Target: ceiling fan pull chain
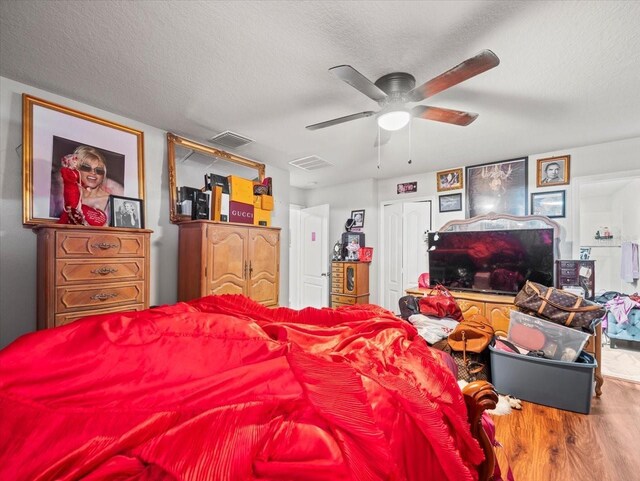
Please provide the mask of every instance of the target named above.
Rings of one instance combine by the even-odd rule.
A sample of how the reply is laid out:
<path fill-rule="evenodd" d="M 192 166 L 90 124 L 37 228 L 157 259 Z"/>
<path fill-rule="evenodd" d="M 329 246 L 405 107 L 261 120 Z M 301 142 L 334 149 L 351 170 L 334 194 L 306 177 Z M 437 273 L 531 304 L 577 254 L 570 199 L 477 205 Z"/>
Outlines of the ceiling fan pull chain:
<path fill-rule="evenodd" d="M 381 154 L 380 156 L 381 144 L 381 134 L 380 127 L 378 124 L 377 128 L 378 134 L 378 153 L 377 168 L 379 171 L 380 167 L 380 163 Z"/>
<path fill-rule="evenodd" d="M 408 164 L 411 164 L 412 162 L 412 121 L 410 118 L 409 127 L 409 153 Z"/>

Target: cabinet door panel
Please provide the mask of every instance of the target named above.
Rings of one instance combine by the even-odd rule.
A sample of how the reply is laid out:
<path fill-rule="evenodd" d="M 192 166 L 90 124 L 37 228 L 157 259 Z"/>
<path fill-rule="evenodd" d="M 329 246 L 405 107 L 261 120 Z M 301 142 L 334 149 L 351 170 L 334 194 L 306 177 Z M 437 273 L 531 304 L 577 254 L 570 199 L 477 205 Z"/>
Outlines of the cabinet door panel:
<path fill-rule="evenodd" d="M 265 229 L 249 229 L 249 256 L 248 295 L 255 300 L 265 305 L 278 305 L 279 277 L 279 232 Z"/>
<path fill-rule="evenodd" d="M 510 316 L 510 312 L 516 309 L 514 305 L 508 304 L 486 303 L 485 307 L 486 311 L 486 316 L 491 322 L 496 335 L 506 336 L 509 330 Z"/>
<path fill-rule="evenodd" d="M 233 226 L 209 226 L 208 239 L 206 294 L 247 294 L 247 284 L 246 280 L 248 267 L 247 254 L 247 229 Z"/>
<path fill-rule="evenodd" d="M 484 315 L 484 303 L 480 302 L 463 299 L 456 299 L 464 318 L 467 319 L 476 314 L 480 314 Z"/>

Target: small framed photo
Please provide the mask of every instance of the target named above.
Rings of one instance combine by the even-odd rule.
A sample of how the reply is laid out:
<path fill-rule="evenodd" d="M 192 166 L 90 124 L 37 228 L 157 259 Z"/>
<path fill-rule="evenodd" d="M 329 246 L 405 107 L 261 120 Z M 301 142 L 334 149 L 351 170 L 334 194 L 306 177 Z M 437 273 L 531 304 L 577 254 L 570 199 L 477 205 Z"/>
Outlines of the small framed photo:
<path fill-rule="evenodd" d="M 561 218 L 565 217 L 565 192 L 564 190 L 561 191 L 531 193 L 531 215 L 542 215 L 551 218 Z"/>
<path fill-rule="evenodd" d="M 569 184 L 570 162 L 570 155 L 564 155 L 566 156 L 552 157 L 537 160 L 537 187 L 545 187 Z"/>
<path fill-rule="evenodd" d="M 353 210 L 355 211 L 351 211 L 351 217 L 354 221 L 352 228 L 363 228 L 364 224 L 365 212 L 365 210 Z"/>
<path fill-rule="evenodd" d="M 462 211 L 462 193 L 457 193 L 453 194 L 439 196 L 439 213 L 447 212 Z"/>
<path fill-rule="evenodd" d="M 113 227 L 140 228 L 144 228 L 144 211 L 141 199 L 110 195 L 109 200 L 109 208 L 110 220 L 109 225 Z"/>
<path fill-rule="evenodd" d="M 437 192 L 460 189 L 463 187 L 463 172 L 462 168 L 457 168 L 459 169 L 454 169 L 445 171 L 437 172 L 436 176 L 437 178 Z"/>
<path fill-rule="evenodd" d="M 582 260 L 588 260 L 590 259 L 591 251 L 591 247 L 582 247 L 581 245 L 579 253 L 579 259 Z"/>

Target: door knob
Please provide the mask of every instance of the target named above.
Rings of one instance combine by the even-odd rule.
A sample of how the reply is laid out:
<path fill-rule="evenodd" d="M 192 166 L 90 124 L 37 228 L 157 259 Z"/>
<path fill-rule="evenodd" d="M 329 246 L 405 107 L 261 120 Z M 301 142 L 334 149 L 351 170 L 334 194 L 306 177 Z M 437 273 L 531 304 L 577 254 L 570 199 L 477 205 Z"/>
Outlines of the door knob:
<path fill-rule="evenodd" d="M 321 273 L 322 278 L 323 277 L 327 277 L 328 275 L 328 273 Z"/>

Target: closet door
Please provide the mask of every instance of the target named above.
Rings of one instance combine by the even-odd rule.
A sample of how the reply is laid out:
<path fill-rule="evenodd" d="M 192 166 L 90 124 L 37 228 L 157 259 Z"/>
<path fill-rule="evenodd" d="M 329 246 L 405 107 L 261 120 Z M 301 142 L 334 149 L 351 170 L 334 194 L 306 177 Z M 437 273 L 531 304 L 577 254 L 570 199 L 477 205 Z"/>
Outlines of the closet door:
<path fill-rule="evenodd" d="M 248 290 L 247 295 L 256 301 L 266 306 L 278 305 L 279 283 L 279 231 L 262 228 L 248 228 L 248 235 L 249 239 L 248 246 L 248 262 L 249 262 L 247 279 L 248 285 Z"/>
<path fill-rule="evenodd" d="M 249 238 L 248 229 L 235 226 L 225 226 L 217 224 L 208 226 L 207 243 L 206 295 L 217 294 L 247 294 L 247 280 L 249 276 L 248 248 Z"/>

